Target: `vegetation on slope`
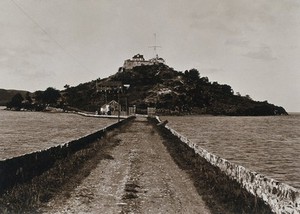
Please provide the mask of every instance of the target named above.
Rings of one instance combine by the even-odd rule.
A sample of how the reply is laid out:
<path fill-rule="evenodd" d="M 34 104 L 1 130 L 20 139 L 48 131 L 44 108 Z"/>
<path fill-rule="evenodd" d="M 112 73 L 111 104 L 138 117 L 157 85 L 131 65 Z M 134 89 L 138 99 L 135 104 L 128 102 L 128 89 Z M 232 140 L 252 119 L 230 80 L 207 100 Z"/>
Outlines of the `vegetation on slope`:
<path fill-rule="evenodd" d="M 24 97 L 27 95 L 25 94 L 30 92 L 19 90 L 10 90 L 0 89 L 0 106 L 5 106 L 10 100 L 11 102 L 12 97 L 13 97 L 17 94 L 19 93 L 20 94 Z"/>
<path fill-rule="evenodd" d="M 100 79 L 85 83 L 72 87 L 66 85 L 64 90 L 60 92 L 52 88 L 48 88 L 44 91 L 37 91 L 32 94 L 26 93 L 25 98 L 20 94 L 15 95 L 7 105 L 8 108 L 19 110 L 23 108 L 31 110 L 43 110 L 49 106 L 57 107 L 67 109 L 81 110 L 94 112 L 99 110 L 101 106 L 113 100 L 121 104 L 123 111 L 127 111 L 129 106 L 136 106 L 138 113 L 145 113 L 148 107 L 155 107 L 158 114 L 174 114 L 178 115 L 191 114 L 236 115 L 247 115 L 251 116 L 268 115 L 283 115 L 287 114 L 284 108 L 270 104 L 266 101 L 260 102 L 252 100 L 249 95 L 241 96 L 238 92 L 235 96 L 233 89 L 228 85 L 215 82 L 210 82 L 207 77 L 201 77 L 199 71 L 195 69 L 187 70 L 184 72 L 180 72 L 173 69 L 164 64 L 160 64 L 138 66 L 128 69 L 120 68 L 116 74 L 104 79 Z M 109 85 L 109 83 L 117 83 L 123 85 L 122 89 L 110 88 L 102 87 L 99 91 L 99 85 Z"/>
<path fill-rule="evenodd" d="M 33 93 L 27 92 L 23 96 L 22 93 L 17 93 L 12 97 L 10 101 L 6 103 L 6 107 L 9 109 L 18 111 L 22 109 L 30 110 L 35 111 L 40 111 L 44 110 L 49 106 L 62 108 L 64 105 L 63 99 L 62 99 L 60 91 L 55 89 L 51 87 L 50 87 L 43 91 L 37 91 Z"/>
<path fill-rule="evenodd" d="M 89 111 L 95 111 L 102 105 L 111 100 L 117 100 L 123 107 L 135 105 L 139 109 L 145 109 L 148 107 L 155 107 L 160 114 L 202 114 L 225 115 L 276 115 L 287 114 L 284 108 L 270 104 L 266 101 L 262 102 L 253 101 L 249 95 L 243 96 L 239 95 L 235 95 L 233 89 L 228 85 L 215 82 L 210 82 L 207 77 L 201 77 L 199 73 L 196 69 L 187 70 L 184 72 L 180 72 L 173 69 L 164 64 L 155 64 L 157 65 L 138 66 L 131 69 L 121 69 L 116 74 L 104 79 L 82 84 L 76 87 L 67 88 L 64 93 L 67 103 L 72 106 Z M 97 91 L 97 85 L 106 82 L 118 82 L 123 82 L 123 85 L 130 85 L 130 87 L 121 93 L 110 91 Z"/>

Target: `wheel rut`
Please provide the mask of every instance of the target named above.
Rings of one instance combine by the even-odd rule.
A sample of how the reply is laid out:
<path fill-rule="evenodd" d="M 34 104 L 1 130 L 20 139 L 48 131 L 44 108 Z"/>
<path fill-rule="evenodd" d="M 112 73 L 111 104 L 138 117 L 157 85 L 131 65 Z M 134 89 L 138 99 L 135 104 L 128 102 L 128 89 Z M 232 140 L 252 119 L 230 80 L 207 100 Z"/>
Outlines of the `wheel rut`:
<path fill-rule="evenodd" d="M 179 168 L 173 160 L 164 145 L 162 138 L 144 118 L 139 118 L 123 129 L 112 137 L 120 143 L 109 151 L 109 158 L 100 161 L 95 169 L 74 189 L 68 195 L 68 197 L 62 196 L 56 197 L 40 210 L 43 213 L 156 213 L 211 213 L 194 186 L 192 181 L 185 171 Z"/>

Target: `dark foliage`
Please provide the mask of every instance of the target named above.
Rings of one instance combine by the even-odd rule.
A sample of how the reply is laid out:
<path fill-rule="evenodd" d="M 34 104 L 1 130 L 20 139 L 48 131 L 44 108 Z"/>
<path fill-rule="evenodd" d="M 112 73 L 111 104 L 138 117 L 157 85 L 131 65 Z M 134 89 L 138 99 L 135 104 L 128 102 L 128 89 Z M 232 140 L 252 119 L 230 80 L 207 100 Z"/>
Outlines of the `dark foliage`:
<path fill-rule="evenodd" d="M 26 95 L 27 91 L 19 90 L 10 90 L 0 89 L 0 106 L 8 105 L 6 104 L 11 101 L 13 96 L 14 96 L 18 93 L 20 93 L 24 98 Z"/>
<path fill-rule="evenodd" d="M 17 110 L 26 109 L 24 110 L 44 111 L 47 106 L 58 107 L 62 108 L 64 105 L 59 100 L 61 97 L 60 91 L 55 89 L 51 87 L 50 87 L 43 91 L 37 91 L 32 94 L 30 92 L 26 92 L 23 97 L 22 94 L 18 93 L 13 97 L 12 97 L 11 101 L 7 103 L 6 107 L 9 109 Z"/>
<path fill-rule="evenodd" d="M 19 93 L 17 93 L 17 94 L 13 96 L 11 100 L 7 105 L 8 108 L 16 108 L 14 109 L 19 110 L 23 107 L 22 103 L 24 99 L 22 95 Z"/>
<path fill-rule="evenodd" d="M 56 104 L 61 95 L 60 96 L 60 91 L 55 89 L 51 87 L 47 88 L 42 94 L 42 100 L 44 103 L 51 104 Z"/>
<path fill-rule="evenodd" d="M 156 107 L 158 112 L 162 114 L 202 114 L 225 115 L 276 115 L 287 114 L 283 108 L 275 106 L 266 102 L 261 102 L 253 101 L 249 95 L 243 96 L 234 95 L 233 89 L 228 85 L 215 82 L 210 82 L 207 77 L 201 77 L 197 69 L 186 70 L 185 72 L 178 72 L 164 64 L 138 66 L 131 69 L 120 69 L 116 74 L 104 79 L 81 84 L 75 87 L 66 88 L 64 95 L 69 105 L 84 110 L 91 111 L 95 111 L 102 105 L 112 100 L 116 100 L 123 106 L 130 106 L 135 105 L 141 112 L 148 107 Z M 128 89 L 124 88 L 122 93 L 118 93 L 112 90 L 97 92 L 96 85 L 102 82 L 108 82 L 110 81 L 119 81 L 130 86 Z"/>

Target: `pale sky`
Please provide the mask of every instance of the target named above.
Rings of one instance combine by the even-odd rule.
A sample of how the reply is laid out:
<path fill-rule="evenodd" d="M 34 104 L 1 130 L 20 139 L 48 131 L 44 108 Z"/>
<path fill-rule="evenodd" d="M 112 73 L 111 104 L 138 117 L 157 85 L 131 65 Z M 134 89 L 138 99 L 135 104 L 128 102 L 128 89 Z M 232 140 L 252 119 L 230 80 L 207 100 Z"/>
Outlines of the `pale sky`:
<path fill-rule="evenodd" d="M 253 99 L 261 101 L 267 100 L 271 103 L 282 106 L 289 112 L 300 111 L 300 0 L 159 0 L 0 0 L 0 88 L 11 89 L 22 89 L 31 91 L 44 90 L 50 86 L 61 90 L 66 83 L 73 86 L 99 78 L 104 78 L 116 73 L 125 60 L 138 53 L 143 54 L 146 59 L 154 57 L 154 52 L 147 46 L 154 45 L 154 33 L 157 33 L 157 45 L 163 46 L 158 51 L 159 56 L 163 57 L 169 66 L 180 71 L 195 68 L 199 70 L 201 76 L 208 76 L 210 80 L 231 85 L 235 92 L 239 92 L 243 95 L 249 94 Z"/>

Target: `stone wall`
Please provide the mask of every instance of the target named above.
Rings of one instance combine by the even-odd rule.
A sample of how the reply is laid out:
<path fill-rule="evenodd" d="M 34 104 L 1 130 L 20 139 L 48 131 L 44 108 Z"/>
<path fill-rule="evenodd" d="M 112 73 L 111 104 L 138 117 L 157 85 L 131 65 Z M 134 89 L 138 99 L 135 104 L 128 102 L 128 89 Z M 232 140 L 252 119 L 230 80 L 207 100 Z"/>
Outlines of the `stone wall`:
<path fill-rule="evenodd" d="M 193 159 L 201 160 L 197 162 L 203 166 L 199 166 L 203 173 L 207 174 L 214 180 L 216 185 L 221 185 L 227 182 L 234 184 L 231 188 L 227 188 L 228 191 L 237 192 L 236 183 L 242 190 L 246 190 L 249 194 L 253 196 L 254 200 L 252 204 L 246 202 L 247 206 L 254 206 L 254 209 L 261 209 L 256 207 L 257 206 L 257 199 L 264 202 L 274 213 L 300 213 L 300 190 L 256 172 L 251 171 L 242 166 L 237 165 L 226 160 L 211 153 L 210 153 L 188 139 L 167 125 L 163 127 L 163 128 L 179 139 L 189 149 L 183 148 L 187 153 L 192 151 L 197 157 Z M 207 170 L 204 165 L 207 165 L 203 160 L 209 164 L 211 169 Z M 156 116 L 156 122 L 161 123 L 160 119 Z M 243 200 L 253 200 L 246 196 Z M 220 178 L 224 175 L 227 179 Z M 222 187 L 224 191 L 226 187 Z M 194 156 L 190 153 L 189 156 Z"/>
<path fill-rule="evenodd" d="M 126 60 L 124 63 L 123 68 L 126 69 L 131 69 L 138 66 L 147 65 L 152 65 L 156 63 L 146 60 L 142 61 L 132 60 L 128 59 L 130 60 Z"/>
<path fill-rule="evenodd" d="M 107 132 L 119 127 L 134 118 L 129 116 L 129 118 L 113 124 L 102 129 L 94 133 L 85 136 L 67 143 L 39 151 L 8 159 L 0 161 L 0 194 L 17 183 L 22 183 L 27 181 L 41 174 L 52 167 L 57 159 L 61 159 L 67 157 L 75 152 L 87 147 L 88 145 L 105 136 Z"/>

